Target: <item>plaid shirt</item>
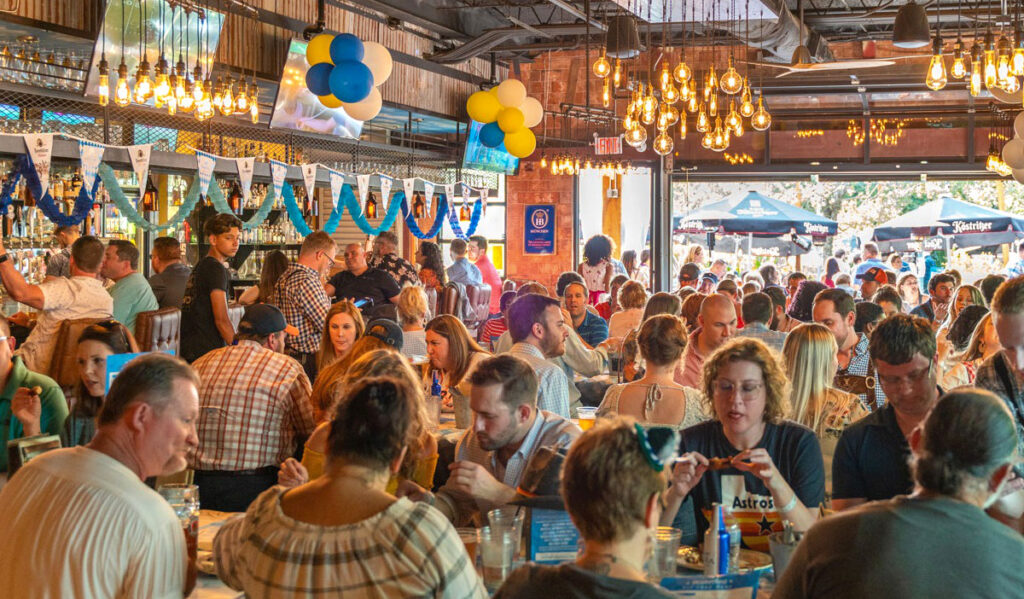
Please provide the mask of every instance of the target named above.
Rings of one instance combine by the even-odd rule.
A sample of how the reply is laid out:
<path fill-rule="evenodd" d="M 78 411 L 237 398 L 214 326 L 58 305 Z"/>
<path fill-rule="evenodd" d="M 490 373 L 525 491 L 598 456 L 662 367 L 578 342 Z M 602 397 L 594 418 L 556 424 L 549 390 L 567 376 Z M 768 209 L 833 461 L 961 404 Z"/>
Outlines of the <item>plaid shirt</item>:
<path fill-rule="evenodd" d="M 570 398 L 569 387 L 571 383 L 562 369 L 551 361 L 547 360 L 536 346 L 523 342 L 514 344 L 507 354 L 524 359 L 531 366 L 538 378 L 539 385 L 537 407 L 565 418 L 570 418 Z"/>
<path fill-rule="evenodd" d="M 868 336 L 861 332 L 859 340 L 854 348 L 852 357 L 846 369 L 839 369 L 837 373 L 860 376 L 868 376 L 868 365 L 870 361 L 869 346 Z M 877 380 L 877 373 L 871 372 L 876 378 L 874 392 L 874 402 L 877 408 L 883 407 L 887 400 L 881 385 Z M 872 408 L 866 393 L 858 396 L 866 407 Z"/>
<path fill-rule="evenodd" d="M 395 597 L 433 597 L 447 599 L 483 599 L 488 596 L 456 530 L 436 509 L 424 503 L 414 503 L 405 498 L 397 500 L 381 511 L 358 522 L 340 526 L 320 526 L 298 521 L 282 513 L 279 500 L 285 489 L 274 487 L 261 494 L 251 505 L 244 516 L 235 517 L 224 524 L 214 539 L 213 553 L 218 577 L 234 589 L 244 590 L 247 596 L 271 599 L 290 597 L 341 597 L 353 599 Z"/>
<path fill-rule="evenodd" d="M 319 351 L 320 341 L 325 325 L 325 319 L 331 303 L 325 291 L 319 275 L 316 271 L 302 264 L 294 263 L 285 272 L 278 281 L 271 295 L 269 303 L 276 305 L 283 313 L 288 323 L 298 329 L 299 335 L 286 337 L 286 347 L 294 352 L 310 354 Z"/>
<path fill-rule="evenodd" d="M 217 349 L 206 354 L 192 365 L 200 379 L 200 412 L 197 428 L 199 444 L 190 461 L 192 469 L 234 471 L 255 469 L 279 464 L 296 450 L 296 437 L 307 437 L 315 427 L 310 400 L 311 385 L 300 364 L 292 358 L 266 348 L 253 341 L 244 340 L 235 345 Z"/>
<path fill-rule="evenodd" d="M 404 287 L 407 283 L 415 285 L 419 283 L 419 278 L 416 270 L 411 263 L 393 253 L 383 255 L 373 254 L 367 257 L 367 265 L 371 268 L 376 268 L 384 271 L 388 273 L 393 277 L 400 287 Z"/>
<path fill-rule="evenodd" d="M 737 332 L 736 337 L 753 338 L 761 340 L 769 348 L 781 353 L 787 334 L 788 333 L 770 330 L 764 323 L 756 322 L 750 322 Z"/>

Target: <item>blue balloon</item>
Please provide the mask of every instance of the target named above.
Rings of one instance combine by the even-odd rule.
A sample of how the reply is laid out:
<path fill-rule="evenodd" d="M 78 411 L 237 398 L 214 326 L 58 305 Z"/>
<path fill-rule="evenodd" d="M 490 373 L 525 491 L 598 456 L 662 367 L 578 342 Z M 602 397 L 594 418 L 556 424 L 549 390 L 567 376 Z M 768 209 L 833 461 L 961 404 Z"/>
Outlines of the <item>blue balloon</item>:
<path fill-rule="evenodd" d="M 354 103 L 364 100 L 370 93 L 373 87 L 373 75 L 369 68 L 361 62 L 349 61 L 335 62 L 329 77 L 329 84 L 330 92 L 344 103 Z"/>
<path fill-rule="evenodd" d="M 329 78 L 334 65 L 325 62 L 313 65 L 307 71 L 305 79 L 307 87 L 312 93 L 318 96 L 323 96 L 331 93 Z"/>
<path fill-rule="evenodd" d="M 501 130 L 496 121 L 484 125 L 481 129 L 479 135 L 479 140 L 485 147 L 492 148 L 496 148 L 504 142 L 505 133 Z"/>
<path fill-rule="evenodd" d="M 355 35 L 348 33 L 344 33 L 336 36 L 330 45 L 329 51 L 331 58 L 335 65 L 343 61 L 348 61 L 361 62 L 364 56 L 364 46 L 362 41 Z"/>

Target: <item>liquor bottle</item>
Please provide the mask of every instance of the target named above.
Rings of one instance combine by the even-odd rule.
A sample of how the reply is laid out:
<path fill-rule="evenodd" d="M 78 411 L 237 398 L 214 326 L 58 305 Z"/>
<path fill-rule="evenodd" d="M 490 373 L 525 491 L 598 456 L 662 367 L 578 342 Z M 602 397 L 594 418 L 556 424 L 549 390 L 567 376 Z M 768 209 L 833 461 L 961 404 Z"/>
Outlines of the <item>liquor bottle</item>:
<path fill-rule="evenodd" d="M 239 183 L 237 181 L 232 183 L 229 199 L 229 205 L 233 213 L 237 215 L 241 215 L 243 211 L 242 203 L 243 199 Z"/>

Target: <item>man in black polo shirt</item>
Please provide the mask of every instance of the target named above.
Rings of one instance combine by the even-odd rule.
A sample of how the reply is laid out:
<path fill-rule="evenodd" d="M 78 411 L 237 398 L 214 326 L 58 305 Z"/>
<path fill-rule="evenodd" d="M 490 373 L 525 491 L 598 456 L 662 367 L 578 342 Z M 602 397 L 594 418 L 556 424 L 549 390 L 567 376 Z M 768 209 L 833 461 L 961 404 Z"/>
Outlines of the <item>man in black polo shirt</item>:
<path fill-rule="evenodd" d="M 372 306 L 363 306 L 364 311 L 373 306 L 379 306 L 389 303 L 397 303 L 400 290 L 399 286 L 391 275 L 381 269 L 368 267 L 364 248 L 360 244 L 354 243 L 346 246 L 345 255 L 347 270 L 338 273 L 331 278 L 326 288 L 328 295 L 334 296 L 336 301 L 344 299 L 357 300 L 366 298 L 372 301 Z"/>
<path fill-rule="evenodd" d="M 833 507 L 838 511 L 870 501 L 887 499 L 912 492 L 913 486 L 907 462 L 910 452 L 908 440 L 914 430 L 925 418 L 942 393 L 936 383 L 939 372 L 935 335 L 927 319 L 896 313 L 880 323 L 871 338 L 869 352 L 874 362 L 877 380 L 889 400 L 883 407 L 848 427 L 842 434 L 837 444 L 833 460 Z"/>

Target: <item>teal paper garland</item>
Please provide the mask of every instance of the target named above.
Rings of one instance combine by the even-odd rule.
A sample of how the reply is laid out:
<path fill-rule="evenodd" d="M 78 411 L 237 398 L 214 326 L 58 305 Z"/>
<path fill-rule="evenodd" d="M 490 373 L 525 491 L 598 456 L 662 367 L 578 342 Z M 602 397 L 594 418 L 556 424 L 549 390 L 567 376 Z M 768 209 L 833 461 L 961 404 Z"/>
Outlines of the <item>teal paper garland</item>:
<path fill-rule="evenodd" d="M 174 217 L 162 225 L 158 225 L 150 222 L 140 215 L 136 208 L 126 196 L 117 181 L 113 169 L 105 163 L 101 163 L 98 170 L 98 175 L 118 209 L 131 223 L 146 231 L 162 231 L 180 225 L 192 212 L 199 199 L 200 195 L 198 188 L 198 177 L 194 179 L 187 189 L 184 200 Z M 218 195 L 224 200 L 218 185 L 211 179 L 210 190 L 210 197 L 212 201 Z"/>
<path fill-rule="evenodd" d="M 272 187 L 270 187 L 260 206 L 254 215 L 243 223 L 242 230 L 252 230 L 258 228 L 267 218 L 272 209 L 275 198 Z M 209 199 L 219 213 L 230 214 L 236 213 L 231 209 L 215 181 L 211 181 L 211 190 L 215 188 L 218 191 L 209 193 Z"/>

